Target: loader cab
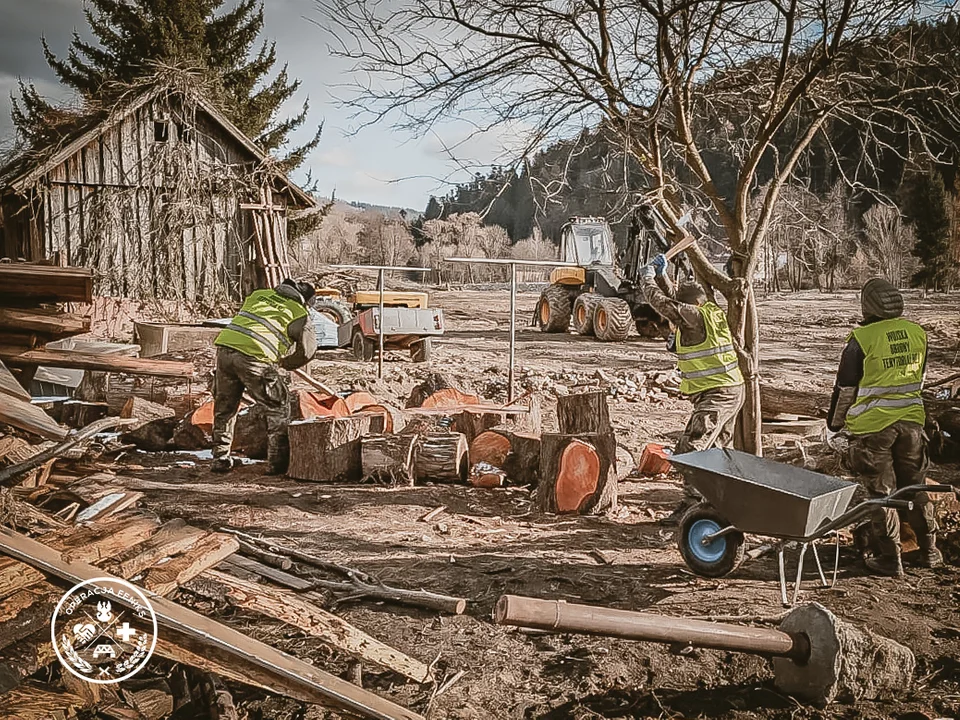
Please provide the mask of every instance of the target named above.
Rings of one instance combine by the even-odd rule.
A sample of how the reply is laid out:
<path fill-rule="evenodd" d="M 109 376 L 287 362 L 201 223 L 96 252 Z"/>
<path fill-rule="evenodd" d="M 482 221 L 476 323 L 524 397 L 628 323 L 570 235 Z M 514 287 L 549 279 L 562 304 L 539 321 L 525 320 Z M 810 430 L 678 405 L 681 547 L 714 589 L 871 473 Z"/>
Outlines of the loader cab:
<path fill-rule="evenodd" d="M 614 266 L 614 252 L 613 235 L 609 225 L 603 218 L 584 217 L 574 217 L 562 228 L 561 243 L 561 252 L 563 261 L 577 264 L 583 267 L 594 265 L 607 266 Z"/>

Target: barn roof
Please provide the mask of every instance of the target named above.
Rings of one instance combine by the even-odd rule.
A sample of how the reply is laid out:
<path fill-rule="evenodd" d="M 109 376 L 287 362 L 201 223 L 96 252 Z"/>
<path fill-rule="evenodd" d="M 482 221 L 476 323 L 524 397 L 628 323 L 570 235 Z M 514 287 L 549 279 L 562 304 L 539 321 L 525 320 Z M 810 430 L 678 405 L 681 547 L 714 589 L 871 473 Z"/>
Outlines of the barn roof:
<path fill-rule="evenodd" d="M 262 150 L 213 104 L 195 92 L 180 90 L 160 86 L 143 93 L 131 101 L 116 108 L 105 117 L 100 117 L 91 125 L 86 125 L 76 131 L 62 143 L 60 147 L 51 151 L 47 157 L 25 167 L 21 165 L 15 169 L 11 165 L 6 169 L 18 173 L 4 184 L 17 193 L 25 193 L 42 177 L 78 152 L 88 144 L 165 91 L 170 91 L 189 96 L 193 102 L 229 135 L 248 151 L 256 161 L 267 163 L 271 157 Z M 284 173 L 276 172 L 275 177 L 285 188 L 297 205 L 304 208 L 315 207 L 316 203 L 312 196 L 294 183 Z"/>

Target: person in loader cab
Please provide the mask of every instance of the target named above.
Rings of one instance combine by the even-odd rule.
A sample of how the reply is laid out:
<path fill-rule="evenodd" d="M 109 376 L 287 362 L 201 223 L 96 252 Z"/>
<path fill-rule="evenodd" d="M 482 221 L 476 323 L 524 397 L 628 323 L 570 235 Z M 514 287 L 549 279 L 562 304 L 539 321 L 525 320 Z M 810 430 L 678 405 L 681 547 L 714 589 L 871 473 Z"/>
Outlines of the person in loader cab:
<path fill-rule="evenodd" d="M 641 271 L 645 301 L 676 328 L 674 347 L 681 377 L 680 393 L 692 400 L 693 409 L 685 428 L 675 447 L 676 454 L 717 447 L 726 447 L 732 443 L 737 417 L 744 403 L 744 384 L 733 339 L 724 311 L 708 299 L 702 287 L 697 282 L 687 281 L 679 284 L 674 297 L 668 296 L 657 283 L 658 276 L 665 276 L 668 264 L 662 253 Z M 688 501 L 697 498 L 692 488 L 686 485 Z"/>
<path fill-rule="evenodd" d="M 828 428 L 834 432 L 844 430 L 852 437 L 845 463 L 872 497 L 883 497 L 902 487 L 923 483 L 928 462 L 924 429 L 925 413 L 921 392 L 926 363 L 927 339 L 923 327 L 901 317 L 905 306 L 900 291 L 885 279 L 873 278 L 861 290 L 862 322 L 849 336 L 840 362 L 828 417 Z M 877 508 L 869 520 L 880 550 L 879 556 L 865 560 L 868 568 L 877 574 L 896 577 L 902 576 L 900 521 L 897 509 Z M 936 525 L 934 508 L 927 493 L 920 493 L 913 500 L 913 510 L 906 511 L 906 518 L 915 532 L 920 550 L 919 563 L 927 568 L 942 565 L 942 556 L 936 547 Z"/>
<path fill-rule="evenodd" d="M 287 370 L 294 370 L 307 364 L 317 351 L 316 329 L 307 312 L 315 300 L 315 288 L 308 283 L 286 279 L 273 290 L 256 290 L 247 297 L 238 313 L 216 339 L 217 361 L 214 383 L 213 472 L 227 472 L 235 466 L 231 451 L 237 413 L 244 391 L 265 409 L 268 437 L 268 474 L 285 474 L 289 461 L 288 425 L 289 421 L 289 400 Z"/>

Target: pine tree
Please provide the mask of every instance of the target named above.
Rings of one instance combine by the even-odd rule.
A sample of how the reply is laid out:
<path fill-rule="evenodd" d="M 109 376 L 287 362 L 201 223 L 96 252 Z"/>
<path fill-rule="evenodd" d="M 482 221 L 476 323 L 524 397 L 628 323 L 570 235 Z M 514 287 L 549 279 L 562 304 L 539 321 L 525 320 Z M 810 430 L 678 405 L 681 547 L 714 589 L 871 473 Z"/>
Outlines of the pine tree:
<path fill-rule="evenodd" d="M 912 253 L 920 260 L 920 268 L 912 278 L 913 285 L 929 289 L 946 289 L 955 266 L 951 255 L 950 224 L 946 207 L 947 197 L 942 177 L 935 168 L 926 173 L 918 174 L 913 178 L 908 194 L 908 214 L 913 223 L 916 242 Z"/>
<path fill-rule="evenodd" d="M 299 114 L 279 121 L 274 118 L 279 107 L 297 92 L 301 81 L 290 79 L 285 65 L 269 80 L 277 61 L 275 43 L 264 41 L 254 50 L 263 27 L 263 0 L 242 0 L 232 9 L 218 14 L 227 0 L 90 0 L 84 11 L 96 43 L 87 43 L 75 32 L 66 57 L 58 58 L 42 40 L 47 61 L 62 83 L 86 100 L 99 100 L 108 84 L 131 84 L 153 73 L 157 63 L 191 69 L 199 73 L 215 93 L 213 99 L 245 134 L 251 137 L 268 152 L 285 146 L 289 134 L 305 122 L 309 106 L 305 102 Z M 12 117 L 21 136 L 30 143 L 42 142 L 55 109 L 39 97 L 33 85 L 21 85 L 21 98 L 15 102 Z M 314 138 L 303 146 L 288 150 L 284 162 L 290 168 L 298 166 L 319 142 L 319 129 Z"/>

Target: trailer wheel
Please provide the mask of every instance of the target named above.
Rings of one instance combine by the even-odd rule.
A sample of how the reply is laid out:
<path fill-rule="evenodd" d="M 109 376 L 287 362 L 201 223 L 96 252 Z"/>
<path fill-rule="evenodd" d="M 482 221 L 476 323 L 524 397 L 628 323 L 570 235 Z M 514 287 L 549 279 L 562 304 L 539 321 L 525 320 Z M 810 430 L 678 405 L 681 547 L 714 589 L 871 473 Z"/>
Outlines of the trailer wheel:
<path fill-rule="evenodd" d="M 347 304 L 335 298 L 329 297 L 317 297 L 313 309 L 317 312 L 329 318 L 338 325 L 342 325 L 352 319 L 353 315 L 351 310 Z"/>
<path fill-rule="evenodd" d="M 427 362 L 431 359 L 432 353 L 432 339 L 428 337 L 410 344 L 410 354 L 412 362 L 418 363 Z"/>
<path fill-rule="evenodd" d="M 688 567 L 699 576 L 715 578 L 725 576 L 737 568 L 744 558 L 744 537 L 742 532 L 735 531 L 715 539 L 705 546 L 701 539 L 731 525 L 718 514 L 714 508 L 707 503 L 700 503 L 687 511 L 680 522 L 678 543 L 681 554 Z"/>
<path fill-rule="evenodd" d="M 572 314 L 572 324 L 575 331 L 581 335 L 588 336 L 594 334 L 594 320 L 595 308 L 598 302 L 602 301 L 602 296 L 592 293 L 583 293 L 578 296 L 574 302 Z"/>
<path fill-rule="evenodd" d="M 354 329 L 351 342 L 351 346 L 354 359 L 358 361 L 372 361 L 375 356 L 375 346 L 372 339 L 365 337 L 361 329 L 358 327 Z"/>
<path fill-rule="evenodd" d="M 551 284 L 542 291 L 538 305 L 538 318 L 543 332 L 554 333 L 564 333 L 568 331 L 571 318 L 571 302 L 569 293 L 564 287 L 558 284 Z"/>
<path fill-rule="evenodd" d="M 627 340 L 630 327 L 633 323 L 633 317 L 630 307 L 624 300 L 617 298 L 602 298 L 596 305 L 594 310 L 593 331 L 598 339 L 605 342 L 615 342 Z"/>

